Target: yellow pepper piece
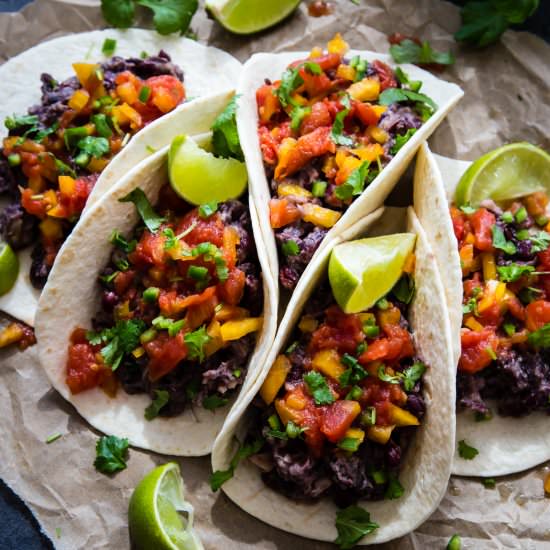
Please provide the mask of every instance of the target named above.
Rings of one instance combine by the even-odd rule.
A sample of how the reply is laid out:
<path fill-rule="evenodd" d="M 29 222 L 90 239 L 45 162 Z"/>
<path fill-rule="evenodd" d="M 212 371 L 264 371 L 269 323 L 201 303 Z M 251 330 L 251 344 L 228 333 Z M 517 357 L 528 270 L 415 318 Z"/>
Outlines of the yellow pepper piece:
<path fill-rule="evenodd" d="M 496 288 L 495 293 L 495 298 L 497 302 L 499 304 L 505 300 L 506 290 L 507 290 L 506 283 L 502 282 L 499 282 Z"/>
<path fill-rule="evenodd" d="M 303 220 L 310 223 L 327 228 L 330 228 L 334 226 L 340 218 L 342 214 L 336 211 L 318 206 L 310 203 L 303 205 Z"/>
<path fill-rule="evenodd" d="M 340 64 L 337 69 L 336 73 L 336 77 L 344 80 L 348 80 L 353 82 L 355 80 L 356 72 L 354 68 L 349 65 L 344 64 Z"/>
<path fill-rule="evenodd" d="M 59 188 L 62 194 L 67 195 L 71 195 L 74 193 L 76 184 L 75 180 L 71 176 L 63 176 L 63 175 L 58 177 Z"/>
<path fill-rule="evenodd" d="M 349 86 L 347 90 L 348 94 L 355 100 L 364 102 L 369 101 L 374 101 L 378 99 L 380 94 L 380 83 L 378 79 L 374 78 L 364 78 L 364 79 Z"/>
<path fill-rule="evenodd" d="M 373 139 L 380 144 L 384 144 L 389 139 L 389 135 L 386 131 L 381 128 L 377 126 L 369 126 L 367 129 L 367 134 Z"/>
<path fill-rule="evenodd" d="M 102 172 L 110 161 L 110 159 L 104 157 L 98 158 L 93 157 L 89 162 L 86 167 L 88 171 L 95 173 L 98 172 Z"/>
<path fill-rule="evenodd" d="M 306 333 L 310 333 L 316 330 L 318 325 L 318 321 L 313 318 L 312 316 L 308 315 L 303 315 L 297 327 L 303 332 Z"/>
<path fill-rule="evenodd" d="M 141 357 L 145 354 L 145 350 L 144 348 L 140 346 L 132 351 L 132 354 L 136 359 Z"/>
<path fill-rule="evenodd" d="M 213 319 L 209 325 L 207 329 L 207 333 L 210 338 L 209 342 L 205 346 L 205 353 L 207 357 L 211 356 L 219 350 L 223 345 L 223 340 L 221 336 L 220 324 L 217 319 Z"/>
<path fill-rule="evenodd" d="M 279 355 L 273 364 L 260 389 L 259 393 L 266 404 L 269 405 L 273 402 L 277 394 L 282 386 L 291 367 L 291 363 L 285 355 Z"/>
<path fill-rule="evenodd" d="M 302 418 L 300 411 L 295 410 L 288 406 L 284 399 L 276 399 L 275 402 L 275 408 L 279 417 L 285 426 L 289 421 L 293 421 L 294 423 L 299 424 Z"/>
<path fill-rule="evenodd" d="M 387 106 L 379 105 L 371 105 L 371 107 L 375 112 L 377 114 L 378 118 L 380 118 L 382 114 L 386 112 L 387 108 Z"/>
<path fill-rule="evenodd" d="M 404 265 L 403 266 L 403 272 L 409 274 L 413 273 L 415 269 L 416 259 L 414 252 L 411 252 L 405 261 Z"/>
<path fill-rule="evenodd" d="M 479 332 L 483 331 L 484 327 L 475 318 L 471 316 L 469 316 L 464 320 L 464 325 L 468 328 L 469 328 L 475 332 Z"/>
<path fill-rule="evenodd" d="M 392 432 L 395 426 L 370 426 L 367 430 L 367 438 L 378 443 L 382 444 L 386 444 L 389 440 Z"/>
<path fill-rule="evenodd" d="M 306 198 L 310 198 L 313 196 L 311 192 L 304 188 L 298 185 L 288 184 L 282 184 L 278 186 L 277 191 L 279 197 L 292 196 L 290 195 Z"/>
<path fill-rule="evenodd" d="M 377 318 L 378 324 L 382 327 L 390 325 L 397 325 L 401 318 L 401 314 L 400 310 L 396 306 L 392 306 L 385 310 L 379 310 L 377 313 Z"/>
<path fill-rule="evenodd" d="M 364 442 L 365 434 L 364 430 L 357 428 L 349 428 L 346 432 L 344 436 L 344 438 L 356 439 L 360 443 Z"/>
<path fill-rule="evenodd" d="M 494 279 L 497 279 L 497 275 L 495 259 L 494 254 L 490 252 L 485 252 L 481 254 L 481 258 L 483 269 L 484 280 L 487 281 Z"/>
<path fill-rule="evenodd" d="M 338 171 L 337 176 L 337 182 L 344 183 L 348 178 L 354 170 L 360 167 L 363 162 L 357 158 L 353 156 L 347 156 L 342 163 Z"/>
<path fill-rule="evenodd" d="M 249 333 L 259 331 L 262 325 L 262 317 L 258 318 L 247 318 L 240 320 L 229 321 L 220 326 L 221 336 L 224 342 L 240 339 Z"/>
<path fill-rule="evenodd" d="M 465 239 L 465 243 L 467 244 L 471 244 L 471 245 L 475 244 L 475 237 L 473 233 L 468 233 Z"/>
<path fill-rule="evenodd" d="M 313 47 L 308 58 L 313 59 L 321 57 L 323 54 L 323 50 L 319 47 Z"/>
<path fill-rule="evenodd" d="M 249 312 L 247 309 L 235 306 L 232 306 L 227 304 L 223 304 L 220 308 L 215 311 L 215 319 L 222 322 L 227 321 L 234 319 L 242 319 L 248 316 Z"/>
<path fill-rule="evenodd" d="M 127 103 L 123 103 L 122 105 L 117 105 L 112 108 L 112 114 L 119 124 L 125 124 L 129 123 L 134 129 L 138 129 L 142 123 L 142 119 L 140 114 Z"/>
<path fill-rule="evenodd" d="M 62 238 L 62 228 L 60 220 L 55 220 L 51 218 L 47 218 L 39 224 L 40 231 L 43 235 L 48 238 L 56 240 Z"/>
<path fill-rule="evenodd" d="M 329 53 L 335 53 L 340 55 L 344 55 L 349 49 L 349 45 L 345 42 L 340 33 L 336 33 L 334 37 L 329 41 L 327 45 L 327 49 Z"/>
<path fill-rule="evenodd" d="M 114 316 L 116 320 L 124 319 L 128 318 L 130 314 L 129 302 L 127 299 L 126 301 L 116 306 L 115 305 Z"/>
<path fill-rule="evenodd" d="M 73 94 L 69 100 L 68 104 L 70 108 L 80 112 L 87 104 L 90 98 L 90 94 L 84 89 L 77 89 Z"/>
<path fill-rule="evenodd" d="M 312 360 L 312 367 L 337 381 L 341 375 L 345 372 L 346 368 L 340 363 L 340 354 L 334 349 L 325 349 L 316 353 Z"/>
<path fill-rule="evenodd" d="M 72 66 L 78 79 L 80 83 L 83 87 L 87 87 L 88 82 L 95 73 L 99 68 L 99 64 L 83 63 L 74 63 Z"/>
<path fill-rule="evenodd" d="M 390 417 L 392 422 L 397 426 L 406 426 L 419 425 L 420 423 L 418 419 L 412 414 L 408 411 L 390 403 Z"/>
<path fill-rule="evenodd" d="M 22 327 L 16 323 L 10 323 L 9 325 L 0 331 L 0 348 L 3 348 L 15 343 L 22 339 L 24 335 Z"/>
<path fill-rule="evenodd" d="M 378 158 L 384 154 L 384 150 L 382 146 L 378 143 L 374 144 L 370 144 L 364 147 L 358 148 L 353 151 L 355 155 L 356 155 L 363 161 L 375 162 Z"/>
<path fill-rule="evenodd" d="M 346 159 L 350 156 L 348 150 L 344 148 L 338 148 L 335 157 L 334 157 L 336 165 L 339 167 L 342 167 Z"/>

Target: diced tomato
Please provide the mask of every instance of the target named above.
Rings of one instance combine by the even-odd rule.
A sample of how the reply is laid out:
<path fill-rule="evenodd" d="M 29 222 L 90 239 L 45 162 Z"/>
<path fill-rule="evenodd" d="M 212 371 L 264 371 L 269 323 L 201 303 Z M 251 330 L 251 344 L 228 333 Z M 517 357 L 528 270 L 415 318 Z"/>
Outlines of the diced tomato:
<path fill-rule="evenodd" d="M 36 199 L 31 198 L 36 195 L 31 188 L 24 188 L 21 194 L 21 204 L 27 213 L 33 215 L 42 219 L 46 217 L 46 212 L 48 207 L 47 203 L 41 200 L 40 198 Z"/>
<path fill-rule="evenodd" d="M 271 133 L 269 129 L 265 126 L 259 126 L 258 133 L 259 140 L 263 158 L 264 162 L 270 165 L 275 165 L 277 161 L 278 157 L 278 143 Z"/>
<path fill-rule="evenodd" d="M 154 340 L 143 345 L 149 358 L 148 367 L 148 375 L 150 380 L 154 382 L 174 369 L 187 355 L 187 350 L 184 338 L 183 332 L 180 331 L 175 337 L 169 337 L 167 332 L 162 331 Z"/>
<path fill-rule="evenodd" d="M 481 290 L 483 286 L 480 276 L 480 272 L 475 272 L 471 278 L 464 280 L 463 285 L 464 298 L 469 298 L 473 295 L 474 289 L 478 288 Z"/>
<path fill-rule="evenodd" d="M 209 242 L 220 248 L 223 246 L 224 225 L 219 214 L 215 214 L 205 219 L 200 218 L 198 214 L 198 209 L 194 209 L 182 218 L 175 231 L 178 235 L 189 229 L 194 224 L 194 228 L 183 239 L 189 246 L 195 246 L 201 243 Z"/>
<path fill-rule="evenodd" d="M 296 205 L 285 199 L 271 199 L 269 204 L 270 214 L 270 219 L 271 227 L 277 229 L 293 223 L 299 219 L 300 219 L 301 215 Z"/>
<path fill-rule="evenodd" d="M 355 109 L 355 114 L 363 124 L 367 126 L 374 125 L 378 123 L 380 117 L 370 104 L 357 101 L 353 101 L 353 105 Z"/>
<path fill-rule="evenodd" d="M 543 300 L 535 300 L 525 307 L 526 321 L 526 327 L 531 332 L 535 331 L 543 327 L 545 324 L 550 323 L 550 302 Z"/>
<path fill-rule="evenodd" d="M 459 370 L 468 373 L 473 374 L 485 368 L 492 362 L 491 351 L 496 353 L 498 348 L 499 340 L 492 328 L 485 328 L 483 331 L 477 332 L 466 329 L 461 329 L 461 355 L 458 366 Z"/>
<path fill-rule="evenodd" d="M 76 329 L 72 334 L 68 354 L 66 377 L 66 382 L 73 394 L 79 393 L 97 386 L 105 379 L 109 369 L 102 364 L 99 364 L 96 359 L 96 351 L 93 346 L 89 343 L 85 337 L 85 330 L 81 329 Z"/>
<path fill-rule="evenodd" d="M 75 185 L 74 190 L 71 194 L 67 195 L 60 193 L 58 195 L 59 204 L 64 207 L 65 213 L 65 217 L 69 219 L 80 215 L 85 207 L 88 198 L 100 174 L 93 174 L 91 175 L 81 177 L 75 180 Z"/>
<path fill-rule="evenodd" d="M 502 323 L 503 312 L 500 304 L 495 302 L 485 310 L 479 313 L 477 319 L 483 326 L 497 327 Z"/>
<path fill-rule="evenodd" d="M 258 108 L 259 118 L 262 123 L 266 123 L 269 122 L 274 114 L 281 110 L 281 105 L 278 98 L 275 94 L 275 91 L 278 86 L 271 84 L 265 84 L 258 89 L 256 93 L 256 99 Z"/>
<path fill-rule="evenodd" d="M 321 416 L 324 411 L 324 407 L 316 407 L 311 399 L 309 403 L 303 411 L 303 418 L 300 424 L 300 427 L 307 428 L 304 434 L 304 438 L 307 445 L 315 457 L 321 457 L 325 437 L 321 431 Z"/>
<path fill-rule="evenodd" d="M 300 130 L 301 134 L 307 134 L 320 127 L 332 125 L 333 120 L 329 108 L 326 101 L 314 103 L 311 109 L 311 113 L 305 117 L 301 125 Z"/>
<path fill-rule="evenodd" d="M 151 92 L 149 97 L 147 103 L 153 105 L 158 108 L 161 113 L 166 113 L 172 110 L 184 100 L 185 96 L 185 89 L 183 83 L 175 77 L 171 75 L 162 75 L 148 78 L 143 84 L 150 88 Z"/>
<path fill-rule="evenodd" d="M 185 317 L 186 325 L 190 330 L 194 330 L 212 318 L 215 313 L 215 309 L 219 302 L 219 300 L 216 294 L 211 294 L 213 295 L 206 300 L 189 306 Z"/>
<path fill-rule="evenodd" d="M 193 294 L 185 297 L 179 296 L 176 291 L 161 291 L 158 301 L 162 315 L 172 318 L 186 308 L 208 302 L 216 293 L 216 286 L 210 286 L 201 293 L 199 294 Z"/>
<path fill-rule="evenodd" d="M 135 274 L 135 270 L 119 271 L 114 280 L 115 291 L 118 296 L 122 296 L 130 286 L 134 280 Z"/>
<path fill-rule="evenodd" d="M 313 98 L 327 92 L 332 86 L 332 82 L 324 72 L 319 75 L 311 74 L 304 66 L 298 71 L 304 82 L 303 86 L 309 97 Z"/>
<path fill-rule="evenodd" d="M 393 70 L 386 64 L 378 60 L 374 60 L 370 65 L 376 72 L 379 78 L 380 82 L 380 90 L 383 91 L 388 88 L 393 88 L 397 87 L 397 81 L 394 74 Z"/>
<path fill-rule="evenodd" d="M 334 53 L 329 53 L 315 58 L 307 60 L 319 65 L 323 71 L 327 71 L 331 69 L 336 69 L 340 64 L 342 60 L 342 56 L 338 54 Z"/>
<path fill-rule="evenodd" d="M 360 412 L 361 408 L 358 402 L 349 400 L 338 400 L 327 407 L 322 417 L 321 427 L 321 431 L 331 442 L 335 443 L 342 439 L 346 432 Z"/>
<path fill-rule="evenodd" d="M 355 353 L 358 344 L 364 341 L 364 334 L 362 330 L 362 325 L 358 315 L 352 314 L 345 314 L 338 306 L 334 305 L 326 310 L 326 321 L 316 330 L 312 334 L 308 349 L 312 353 L 322 349 L 336 349 L 341 353 Z"/>
<path fill-rule="evenodd" d="M 493 247 L 492 230 L 496 223 L 496 218 L 491 212 L 484 208 L 479 208 L 470 218 L 473 227 L 475 238 L 475 246 L 478 250 L 485 251 L 494 251 Z"/>
<path fill-rule="evenodd" d="M 515 296 L 508 297 L 506 302 L 509 312 L 517 319 L 523 322 L 525 322 L 526 317 L 525 308 L 521 303 L 519 299 Z"/>
<path fill-rule="evenodd" d="M 230 226 L 228 227 L 224 227 L 223 234 L 223 256 L 226 263 L 228 269 L 230 270 L 234 268 L 236 264 L 237 258 L 237 245 L 239 244 L 240 240 L 238 231 L 234 227 Z"/>
<path fill-rule="evenodd" d="M 143 232 L 142 236 L 135 249 L 128 257 L 131 263 L 139 267 L 143 267 L 149 265 L 154 265 L 160 268 L 165 265 L 166 252 L 164 247 L 166 239 L 161 230 L 154 234 L 147 229 Z"/>
<path fill-rule="evenodd" d="M 246 280 L 246 276 L 244 272 L 239 269 L 234 269 L 229 274 L 228 278 L 225 282 L 218 285 L 218 293 L 220 300 L 226 304 L 234 306 L 238 305 L 242 298 Z"/>
<path fill-rule="evenodd" d="M 460 244 L 464 236 L 464 231 L 466 219 L 467 219 L 464 213 L 457 208 L 451 205 L 450 211 L 453 227 L 454 232 L 456 239 Z"/>
<path fill-rule="evenodd" d="M 360 364 L 366 364 L 370 362 L 379 360 L 390 363 L 407 357 L 411 357 L 414 353 L 414 349 L 410 333 L 406 329 L 396 325 L 385 325 L 383 330 L 387 337 L 378 338 L 373 342 L 369 344 L 367 349 L 359 358 Z"/>

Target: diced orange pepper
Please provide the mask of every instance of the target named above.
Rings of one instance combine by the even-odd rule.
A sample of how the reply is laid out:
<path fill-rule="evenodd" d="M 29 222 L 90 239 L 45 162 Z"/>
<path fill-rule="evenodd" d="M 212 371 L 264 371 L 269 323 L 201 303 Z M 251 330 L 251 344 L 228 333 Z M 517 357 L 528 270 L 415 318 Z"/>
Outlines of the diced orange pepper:
<path fill-rule="evenodd" d="M 375 101 L 379 98 L 380 92 L 380 83 L 378 79 L 369 77 L 350 85 L 347 90 L 348 93 L 353 99 L 364 102 L 369 101 Z"/>
<path fill-rule="evenodd" d="M 385 310 L 379 310 L 376 315 L 378 323 L 381 327 L 392 325 L 398 325 L 401 318 L 401 314 L 400 310 L 396 306 L 392 306 Z"/>
<path fill-rule="evenodd" d="M 367 129 L 367 135 L 374 140 L 380 144 L 383 144 L 387 142 L 389 138 L 389 134 L 381 128 L 377 126 L 369 126 Z"/>
<path fill-rule="evenodd" d="M 467 316 L 465 319 L 464 324 L 467 327 L 476 332 L 481 332 L 484 330 L 484 326 L 479 323 L 475 318 L 471 316 Z"/>
<path fill-rule="evenodd" d="M 333 227 L 341 217 L 342 213 L 310 203 L 303 204 L 303 220 L 310 223 L 327 228 Z"/>
<path fill-rule="evenodd" d="M 389 404 L 390 421 L 394 424 L 399 427 L 404 426 L 419 425 L 420 423 L 418 419 L 412 414 L 408 411 L 397 406 L 392 403 Z"/>
<path fill-rule="evenodd" d="M 469 232 L 464 240 L 465 243 L 467 244 L 471 244 L 471 245 L 475 244 L 475 237 L 473 233 Z"/>
<path fill-rule="evenodd" d="M 550 473 L 549 473 L 545 476 L 544 485 L 544 490 L 546 494 L 550 494 Z"/>
<path fill-rule="evenodd" d="M 337 54 L 342 56 L 349 50 L 349 46 L 344 40 L 340 33 L 336 33 L 334 37 L 328 42 L 327 47 L 328 52 L 332 54 Z"/>
<path fill-rule="evenodd" d="M 249 312 L 244 308 L 233 306 L 227 304 L 223 304 L 215 313 L 215 319 L 222 322 L 231 320 L 236 319 L 241 319 L 248 316 Z"/>
<path fill-rule="evenodd" d="M 384 154 L 384 148 L 378 143 L 370 144 L 360 148 L 355 149 L 353 152 L 363 161 L 375 162 L 376 160 Z"/>
<path fill-rule="evenodd" d="M 340 64 L 336 72 L 336 77 L 340 79 L 352 81 L 352 83 L 355 79 L 356 71 L 354 68 L 347 64 Z"/>
<path fill-rule="evenodd" d="M 278 97 L 271 91 L 265 94 L 264 103 L 259 108 L 259 113 L 260 121 L 264 123 L 270 122 L 271 117 L 281 108 L 280 103 Z"/>
<path fill-rule="evenodd" d="M 370 426 L 367 430 L 367 438 L 378 443 L 382 444 L 386 444 L 389 440 L 392 432 L 395 426 Z"/>
<path fill-rule="evenodd" d="M 335 380 L 339 380 L 339 378 L 346 370 L 340 361 L 340 356 L 335 349 L 325 349 L 316 353 L 312 360 L 312 365 L 313 369 L 317 370 L 330 377 Z"/>
<path fill-rule="evenodd" d="M 301 215 L 297 207 L 292 203 L 286 199 L 271 199 L 269 204 L 270 214 L 270 219 L 271 227 L 276 229 L 283 227 L 300 219 Z"/>
<path fill-rule="evenodd" d="M 78 79 L 80 83 L 83 87 L 88 89 L 88 84 L 90 80 L 95 74 L 95 73 L 99 68 L 99 64 L 83 63 L 74 63 L 72 66 Z"/>
<path fill-rule="evenodd" d="M 68 104 L 70 108 L 75 110 L 79 112 L 86 107 L 90 98 L 90 94 L 84 89 L 77 89 L 73 94 L 69 100 Z"/>
<path fill-rule="evenodd" d="M 137 89 L 131 81 L 127 81 L 116 86 L 116 94 L 120 97 L 121 101 L 127 103 L 131 105 L 137 103 L 139 94 Z"/>
<path fill-rule="evenodd" d="M 24 334 L 22 326 L 17 323 L 13 322 L 6 327 L 0 331 L 0 348 L 3 348 L 18 342 L 23 338 Z"/>
<path fill-rule="evenodd" d="M 354 156 L 349 155 L 342 161 L 335 180 L 336 185 L 340 185 L 346 182 L 352 172 L 361 166 L 362 161 Z M 338 159 L 336 160 L 337 164 L 338 164 Z"/>
<path fill-rule="evenodd" d="M 291 421 L 299 425 L 303 417 L 300 411 L 292 408 L 286 403 L 284 399 L 276 399 L 275 402 L 275 408 L 277 412 L 279 417 L 285 426 L 289 421 Z"/>
<path fill-rule="evenodd" d="M 86 165 L 87 170 L 93 173 L 102 172 L 110 161 L 110 159 L 103 157 L 98 159 L 98 158 L 93 157 L 89 162 L 87 166 Z"/>
<path fill-rule="evenodd" d="M 291 368 L 291 364 L 289 360 L 285 355 L 282 354 L 277 357 L 270 370 L 259 391 L 260 395 L 266 404 L 269 405 L 273 402 L 280 389 L 283 385 L 287 375 Z"/>
<path fill-rule="evenodd" d="M 68 196 L 74 194 L 76 187 L 76 181 L 72 177 L 63 175 L 58 177 L 59 188 L 62 194 Z"/>

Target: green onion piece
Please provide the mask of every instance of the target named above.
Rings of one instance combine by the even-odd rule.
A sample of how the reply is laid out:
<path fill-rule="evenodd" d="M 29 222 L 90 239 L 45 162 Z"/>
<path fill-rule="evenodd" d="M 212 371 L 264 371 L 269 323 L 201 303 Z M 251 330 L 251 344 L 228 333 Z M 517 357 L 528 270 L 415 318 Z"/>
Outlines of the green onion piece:
<path fill-rule="evenodd" d="M 290 439 L 294 439 L 298 437 L 302 432 L 302 429 L 292 421 L 289 421 L 286 426 L 286 432 L 287 434 Z"/>
<path fill-rule="evenodd" d="M 516 221 L 519 223 L 521 223 L 526 220 L 527 216 L 527 212 L 525 208 L 526 207 L 522 207 L 516 212 L 515 217 Z"/>
<path fill-rule="evenodd" d="M 300 249 L 297 243 L 293 240 L 290 240 L 282 244 L 282 251 L 285 256 L 292 256 L 297 255 L 300 253 Z"/>
<path fill-rule="evenodd" d="M 380 330 L 378 326 L 374 325 L 370 325 L 366 323 L 363 326 L 363 331 L 366 336 L 370 338 L 374 338 L 378 336 L 380 332 Z"/>
<path fill-rule="evenodd" d="M 114 54 L 114 53 L 116 49 L 117 43 L 116 39 L 106 38 L 102 46 L 102 52 L 105 56 L 110 57 Z"/>
<path fill-rule="evenodd" d="M 326 191 L 327 186 L 327 182 L 321 181 L 315 181 L 313 184 L 312 189 L 312 193 L 314 196 L 319 198 L 324 196 Z"/>
<path fill-rule="evenodd" d="M 79 127 L 67 128 L 64 132 L 63 136 L 67 149 L 73 149 L 80 140 L 88 136 L 88 132 L 87 127 Z"/>
<path fill-rule="evenodd" d="M 86 153 L 83 152 L 76 156 L 74 163 L 81 167 L 86 167 L 90 161 L 90 156 Z"/>
<path fill-rule="evenodd" d="M 208 269 L 205 267 L 193 265 L 189 267 L 188 272 L 188 276 L 197 281 L 203 281 L 207 278 L 208 274 Z"/>
<path fill-rule="evenodd" d="M 46 444 L 49 444 L 57 440 L 62 437 L 62 434 L 60 433 L 55 433 L 47 437 L 46 441 L 45 439 Z"/>
<path fill-rule="evenodd" d="M 509 211 L 505 211 L 502 215 L 502 220 L 506 223 L 513 223 L 514 219 L 514 218 L 513 214 Z"/>
<path fill-rule="evenodd" d="M 492 360 L 496 360 L 497 358 L 497 356 L 494 350 L 490 346 L 486 348 L 485 349 L 486 353 L 490 356 Z"/>
<path fill-rule="evenodd" d="M 507 335 L 510 336 L 514 335 L 516 331 L 516 328 L 514 324 L 510 323 L 504 323 L 503 328 Z"/>
<path fill-rule="evenodd" d="M 356 351 L 356 355 L 359 356 L 363 354 L 366 350 L 368 346 L 366 342 L 362 342 L 357 346 Z"/>
<path fill-rule="evenodd" d="M 367 426 L 374 426 L 376 423 L 376 407 L 367 407 L 362 413 L 360 417 L 360 424 Z"/>
<path fill-rule="evenodd" d="M 356 452 L 362 442 L 358 439 L 354 438 L 345 437 L 336 444 L 341 449 L 350 452 Z"/>
<path fill-rule="evenodd" d="M 489 489 L 495 488 L 496 484 L 496 482 L 494 478 L 483 478 L 481 481 L 485 488 L 491 488 Z"/>
<path fill-rule="evenodd" d="M 144 332 L 140 335 L 140 343 L 145 344 L 152 341 L 156 337 L 157 333 L 157 332 L 154 328 L 150 328 Z"/>
<path fill-rule="evenodd" d="M 156 287 L 148 287 L 143 293 L 143 300 L 148 303 L 156 303 L 160 293 L 160 289 Z"/>
<path fill-rule="evenodd" d="M 8 161 L 9 165 L 13 167 L 17 166 L 21 164 L 21 157 L 18 153 L 13 153 L 8 156 Z"/>
<path fill-rule="evenodd" d="M 111 137 L 113 133 L 109 125 L 107 117 L 105 114 L 99 113 L 101 114 L 96 114 L 91 117 L 93 123 L 99 136 L 106 138 Z"/>
<path fill-rule="evenodd" d="M 138 98 L 140 102 L 145 103 L 146 103 L 149 98 L 151 94 L 151 90 L 152 89 L 147 86 L 143 86 L 140 91 L 139 94 Z"/>
<path fill-rule="evenodd" d="M 281 428 L 281 423 L 278 416 L 275 413 L 268 418 L 268 424 L 272 430 L 280 430 Z"/>
<path fill-rule="evenodd" d="M 389 302 L 385 299 L 387 298 L 382 298 L 376 302 L 376 307 L 377 305 L 378 309 L 385 310 L 389 308 Z"/>
<path fill-rule="evenodd" d="M 205 219 L 211 216 L 217 211 L 218 207 L 218 203 L 215 201 L 211 201 L 211 202 L 200 205 L 198 211 L 199 216 L 203 219 Z"/>
<path fill-rule="evenodd" d="M 371 475 L 374 481 L 377 485 L 381 485 L 387 482 L 388 478 L 386 472 L 382 470 L 376 470 L 371 473 Z"/>
<path fill-rule="evenodd" d="M 288 355 L 294 352 L 298 345 L 298 344 L 297 340 L 290 345 L 288 347 L 285 351 L 285 354 Z"/>
<path fill-rule="evenodd" d="M 236 376 L 234 377 L 239 378 L 241 375 L 241 370 L 239 369 L 237 369 L 233 371 L 233 376 Z"/>
<path fill-rule="evenodd" d="M 547 225 L 549 220 L 549 218 L 543 215 L 544 216 L 538 216 L 535 220 L 538 225 L 542 227 Z"/>
<path fill-rule="evenodd" d="M 357 400 L 361 397 L 362 393 L 362 389 L 358 386 L 353 386 L 351 390 L 348 393 L 345 398 L 347 400 Z"/>
<path fill-rule="evenodd" d="M 523 241 L 529 239 L 531 235 L 527 229 L 523 229 L 523 230 L 518 231 L 516 236 L 517 236 L 518 239 Z"/>

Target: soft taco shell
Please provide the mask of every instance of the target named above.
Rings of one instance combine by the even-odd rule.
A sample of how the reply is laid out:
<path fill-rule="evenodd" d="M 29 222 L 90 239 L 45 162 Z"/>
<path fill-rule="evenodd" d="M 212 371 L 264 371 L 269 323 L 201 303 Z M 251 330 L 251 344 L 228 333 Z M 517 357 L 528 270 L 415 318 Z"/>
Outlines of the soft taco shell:
<path fill-rule="evenodd" d="M 88 327 L 99 306 L 100 290 L 96 280 L 98 272 L 108 263 L 112 248 L 107 243 L 114 228 L 125 234 L 129 233 L 139 220 L 133 204 L 118 201 L 136 187 L 141 188 L 154 205 L 160 188 L 167 180 L 167 148 L 163 148 L 139 165 L 88 210 L 62 248 L 40 299 L 35 325 L 41 362 L 54 388 L 95 428 L 105 433 L 128 438 L 132 445 L 164 454 L 187 456 L 201 456 L 209 453 L 231 404 L 212 412 L 199 407 L 188 408 L 182 415 L 172 418 L 157 418 L 152 421 L 145 421 L 144 411 L 150 400 L 147 395 L 129 395 L 120 388 L 115 398 L 108 397 L 103 391 L 97 388 L 73 395 L 65 383 L 67 352 L 71 332 L 77 326 Z M 274 282 L 269 278 L 268 262 L 258 228 L 257 214 L 251 202 L 250 211 L 260 265 L 263 272 L 264 304 L 264 322 L 249 364 L 247 378 L 255 379 L 274 338 L 276 326 L 274 291 Z"/>
<path fill-rule="evenodd" d="M 381 527 L 358 543 L 364 545 L 385 542 L 410 532 L 427 519 L 438 505 L 446 490 L 454 446 L 454 421 L 455 380 L 450 341 L 450 328 L 446 320 L 443 288 L 432 251 L 413 210 L 391 209 L 379 223 L 380 209 L 330 240 L 318 256 L 307 278 L 302 277 L 291 299 L 279 329 L 272 349 L 265 361 L 261 374 L 247 394 L 242 393 L 215 443 L 212 455 L 213 470 L 226 469 L 236 449 L 235 437 L 242 439 L 247 427 L 247 408 L 258 391 L 274 360 L 287 341 L 304 305 L 325 273 L 330 253 L 333 247 L 341 242 L 367 235 L 380 234 L 368 228 L 380 225 L 393 231 L 403 226 L 417 234 L 415 279 L 416 283 L 416 295 L 409 315 L 418 352 L 430 367 L 425 374 L 424 394 L 427 407 L 426 415 L 403 459 L 400 479 L 406 491 L 400 499 L 377 502 L 360 502 L 371 514 L 372 519 Z M 338 536 L 335 526 L 336 506 L 326 498 L 312 505 L 295 502 L 268 488 L 261 479 L 259 469 L 249 461 L 242 461 L 233 478 L 221 487 L 235 503 L 252 515 L 271 525 L 292 533 L 317 540 L 332 541 Z"/>

